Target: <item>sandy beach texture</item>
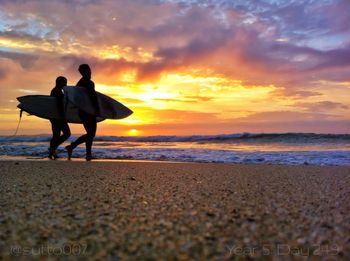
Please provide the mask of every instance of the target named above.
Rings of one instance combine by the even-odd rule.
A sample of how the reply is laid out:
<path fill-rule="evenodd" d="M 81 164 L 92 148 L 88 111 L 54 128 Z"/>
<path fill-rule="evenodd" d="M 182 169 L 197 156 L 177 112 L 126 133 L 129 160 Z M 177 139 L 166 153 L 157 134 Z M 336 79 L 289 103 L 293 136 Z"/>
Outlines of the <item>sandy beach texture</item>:
<path fill-rule="evenodd" d="M 350 260 L 350 167 L 338 167 L 250 165 L 122 162 L 12 161 L 0 161 L 0 259 L 52 258 L 115 260 L 246 260 L 254 256 L 262 260 L 307 260 L 302 256 L 307 256 L 313 260 Z"/>

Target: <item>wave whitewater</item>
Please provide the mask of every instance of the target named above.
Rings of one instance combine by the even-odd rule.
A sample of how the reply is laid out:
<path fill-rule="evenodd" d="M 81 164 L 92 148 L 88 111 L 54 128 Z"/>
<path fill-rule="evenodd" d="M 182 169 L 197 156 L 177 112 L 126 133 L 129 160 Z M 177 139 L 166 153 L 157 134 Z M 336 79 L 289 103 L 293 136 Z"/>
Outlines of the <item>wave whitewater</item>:
<path fill-rule="evenodd" d="M 326 134 L 304 133 L 240 133 L 238 134 L 208 135 L 178 136 L 150 136 L 144 137 L 106 136 L 96 136 L 93 148 L 93 154 L 99 159 L 119 159 L 152 160 L 192 162 L 238 163 L 261 164 L 276 164 L 299 165 L 303 164 L 320 165 L 350 165 L 350 134 Z M 38 135 L 36 136 L 0 136 L 0 158 L 5 156 L 47 157 L 50 135 Z M 73 156 L 83 158 L 85 154 L 85 146 L 80 146 L 74 150 Z M 59 157 L 67 157 L 62 145 L 58 150 Z M 75 139 L 71 136 L 70 140 Z"/>
<path fill-rule="evenodd" d="M 350 134 L 328 134 L 306 133 L 239 133 L 237 134 L 204 135 L 180 136 L 141 136 L 137 137 L 129 136 L 98 136 L 94 139 L 97 141 L 124 142 L 124 141 L 133 142 L 231 142 L 243 141 L 284 142 L 350 142 Z M 0 136 L 0 142 L 44 142 L 49 141 L 51 137 L 48 135 L 40 135 L 38 136 Z"/>

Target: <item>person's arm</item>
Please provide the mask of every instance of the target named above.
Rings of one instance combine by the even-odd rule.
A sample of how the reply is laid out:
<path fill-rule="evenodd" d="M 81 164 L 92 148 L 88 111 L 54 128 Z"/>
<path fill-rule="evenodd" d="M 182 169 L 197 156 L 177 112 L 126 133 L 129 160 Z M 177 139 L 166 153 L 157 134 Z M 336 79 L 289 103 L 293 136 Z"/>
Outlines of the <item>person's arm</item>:
<path fill-rule="evenodd" d="M 63 96 L 61 97 L 56 97 L 57 101 L 58 109 L 59 113 L 63 119 L 65 119 L 64 106 L 64 98 Z"/>
<path fill-rule="evenodd" d="M 100 113 L 99 108 L 97 96 L 95 89 L 95 86 L 93 81 L 82 78 L 83 79 L 80 79 L 76 85 L 77 86 L 83 87 L 87 89 L 88 93 L 89 96 L 93 107 L 94 107 L 97 116 Z"/>
<path fill-rule="evenodd" d="M 91 81 L 91 88 L 89 88 L 89 94 L 93 105 L 95 109 L 97 115 L 99 115 L 100 112 L 99 107 L 97 96 L 97 94 L 95 90 L 95 85 L 93 81 Z"/>
<path fill-rule="evenodd" d="M 57 102 L 57 106 L 58 112 L 61 118 L 65 118 L 64 112 L 64 108 L 63 97 L 64 97 L 62 91 L 55 89 L 53 89 L 50 94 L 50 96 L 55 97 Z"/>

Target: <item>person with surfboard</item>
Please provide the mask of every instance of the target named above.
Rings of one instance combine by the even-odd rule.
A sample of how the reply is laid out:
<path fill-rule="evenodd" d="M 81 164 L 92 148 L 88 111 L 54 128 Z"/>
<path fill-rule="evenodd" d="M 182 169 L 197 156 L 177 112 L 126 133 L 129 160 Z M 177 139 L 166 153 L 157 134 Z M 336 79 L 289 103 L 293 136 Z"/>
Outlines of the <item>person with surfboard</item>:
<path fill-rule="evenodd" d="M 78 112 L 79 117 L 81 120 L 85 129 L 86 133 L 70 144 L 66 148 L 68 155 L 68 160 L 70 160 L 72 155 L 73 150 L 79 145 L 85 142 L 86 146 L 86 160 L 91 162 L 92 156 L 91 150 L 92 148 L 93 140 L 96 134 L 97 126 L 96 116 L 99 115 L 99 108 L 96 91 L 95 90 L 95 85 L 91 78 L 91 70 L 89 64 L 81 64 L 78 69 L 82 77 L 75 86 L 85 87 L 88 92 L 89 98 L 90 96 L 91 103 L 94 108 L 95 113 L 93 114 L 87 113 L 86 111 L 79 109 Z"/>
<path fill-rule="evenodd" d="M 69 138 L 71 134 L 69 126 L 64 116 L 64 107 L 63 102 L 64 96 L 63 91 L 63 87 L 67 85 L 67 80 L 64 76 L 60 76 L 56 78 L 56 83 L 55 87 L 51 91 L 50 96 L 56 98 L 57 102 L 57 106 L 59 114 L 61 117 L 61 119 L 57 119 L 53 118 L 50 119 L 52 130 L 52 137 L 50 141 L 49 154 L 49 159 L 54 159 L 58 158 L 56 152 L 57 147 Z M 62 136 L 61 134 L 62 131 Z"/>

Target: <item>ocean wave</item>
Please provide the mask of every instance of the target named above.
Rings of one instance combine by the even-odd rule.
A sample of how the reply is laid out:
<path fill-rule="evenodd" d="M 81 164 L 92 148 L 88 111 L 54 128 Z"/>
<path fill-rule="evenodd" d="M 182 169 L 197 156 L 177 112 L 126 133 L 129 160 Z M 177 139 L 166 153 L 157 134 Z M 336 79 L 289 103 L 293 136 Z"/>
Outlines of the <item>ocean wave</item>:
<path fill-rule="evenodd" d="M 290 143 L 297 142 L 343 142 L 350 143 L 350 134 L 328 134 L 306 133 L 237 133 L 233 134 L 207 135 L 177 136 L 141 136 L 137 137 L 125 136 L 96 136 L 95 141 L 114 142 L 189 142 L 238 142 L 243 141 L 266 142 L 286 142 Z M 38 136 L 0 136 L 0 142 L 46 142 L 50 140 L 50 136 L 46 135 L 40 135 Z M 70 140 L 75 139 L 72 136 Z"/>
<path fill-rule="evenodd" d="M 220 150 L 184 148 L 143 148 L 93 147 L 93 153 L 96 158 L 103 159 L 124 159 L 168 161 L 189 162 L 235 163 L 252 164 L 275 164 L 298 165 L 306 164 L 311 165 L 337 165 L 350 166 L 350 155 L 349 151 L 262 151 L 240 151 Z M 15 156 L 38 157 L 47 157 L 48 153 L 48 144 L 28 144 L 5 144 L 0 146 L 0 156 Z M 84 158 L 86 149 L 82 146 L 75 149 L 73 155 L 75 157 Z M 67 155 L 64 149 L 61 146 L 58 150 L 58 156 L 65 158 Z"/>
<path fill-rule="evenodd" d="M 15 142 L 46 142 L 50 141 L 51 137 L 52 136 L 44 135 L 38 135 L 36 136 L 0 136 L 0 143 Z"/>

